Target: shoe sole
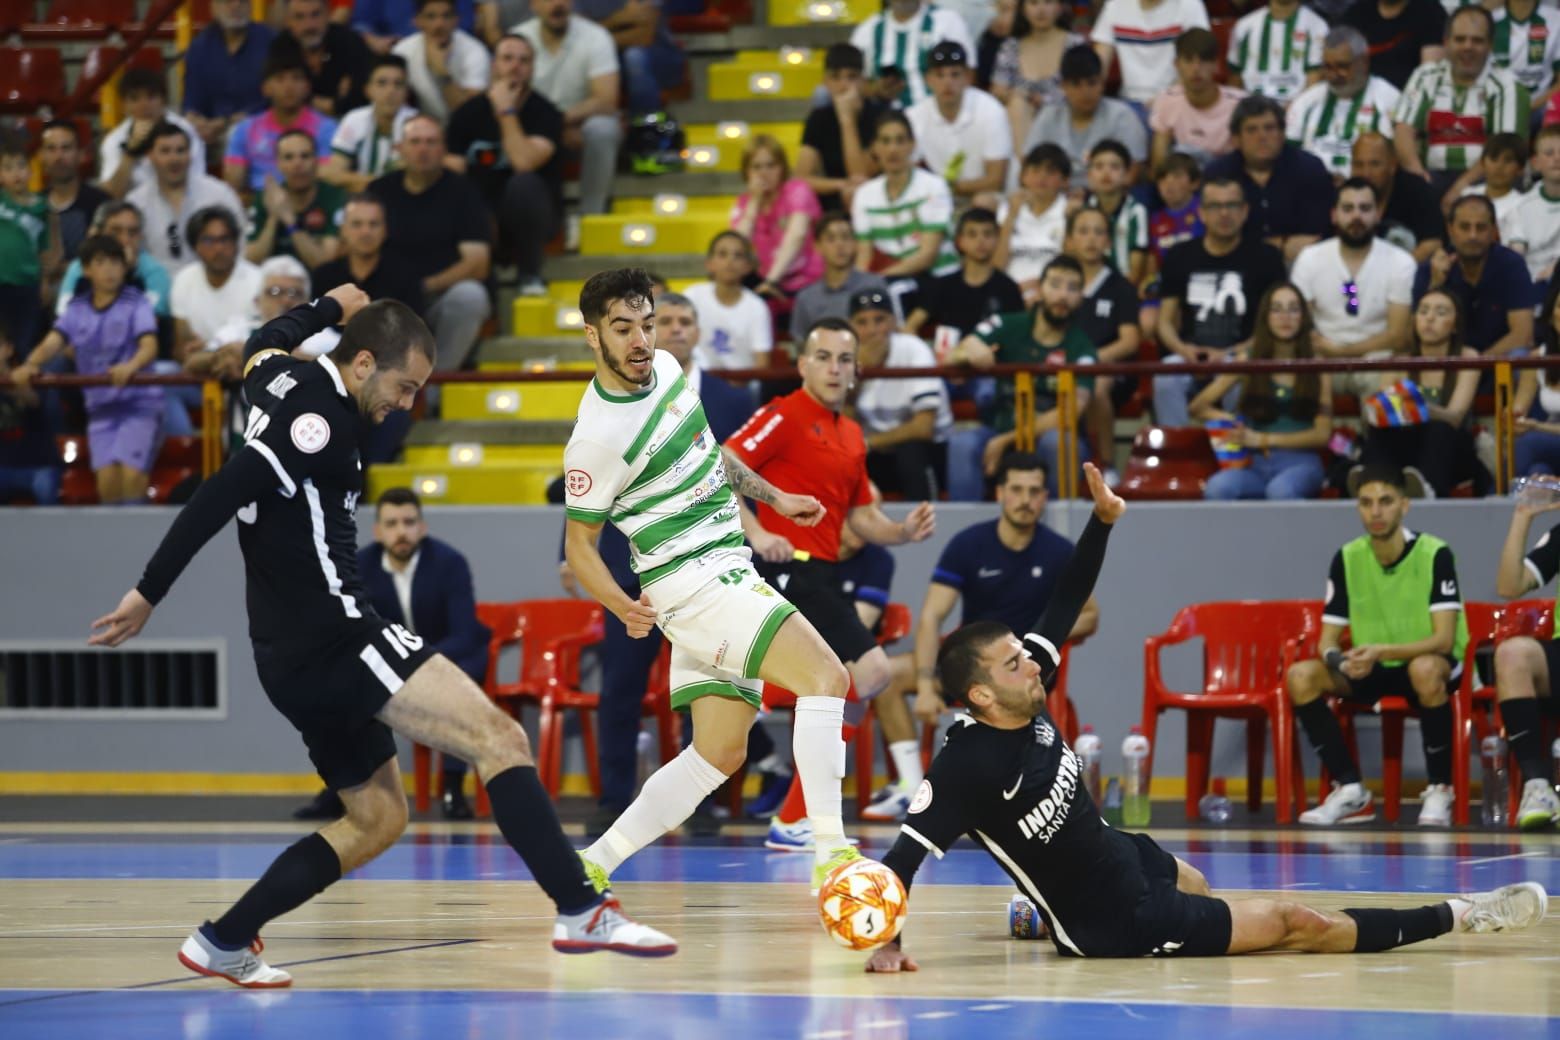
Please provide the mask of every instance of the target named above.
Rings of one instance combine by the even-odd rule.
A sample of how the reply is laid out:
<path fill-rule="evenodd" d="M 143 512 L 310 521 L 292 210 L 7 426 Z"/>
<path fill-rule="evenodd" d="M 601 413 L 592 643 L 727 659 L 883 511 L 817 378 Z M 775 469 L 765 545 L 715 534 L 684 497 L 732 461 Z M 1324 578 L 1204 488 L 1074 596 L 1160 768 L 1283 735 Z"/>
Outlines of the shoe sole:
<path fill-rule="evenodd" d="M 1332 821 L 1319 821 L 1300 819 L 1301 824 L 1309 826 L 1329 826 L 1352 825 L 1367 823 L 1375 820 L 1376 816 L 1374 811 L 1368 814 L 1355 814 Z"/>
<path fill-rule="evenodd" d="M 584 954 L 604 951 L 645 958 L 658 958 L 674 955 L 678 949 L 676 944 L 652 947 L 640 947 L 623 944 L 599 943 L 565 940 L 553 940 L 552 945 L 556 952 L 573 955 Z"/>
<path fill-rule="evenodd" d="M 291 986 L 292 978 L 279 982 L 243 982 L 230 975 L 212 970 L 197 964 L 185 956 L 181 951 L 177 956 L 180 963 L 185 967 L 195 973 L 202 976 L 222 979 L 242 988 L 251 989 L 272 989 L 287 988 Z"/>
<path fill-rule="evenodd" d="M 1555 817 L 1548 812 L 1535 814 L 1531 813 L 1518 816 L 1518 828 L 1522 831 L 1532 831 L 1549 829 L 1557 822 Z"/>
<path fill-rule="evenodd" d="M 804 846 L 800 845 L 786 844 L 767 840 L 763 843 L 765 848 L 775 851 L 805 853 L 809 853 L 814 851 L 814 846 L 810 844 Z"/>

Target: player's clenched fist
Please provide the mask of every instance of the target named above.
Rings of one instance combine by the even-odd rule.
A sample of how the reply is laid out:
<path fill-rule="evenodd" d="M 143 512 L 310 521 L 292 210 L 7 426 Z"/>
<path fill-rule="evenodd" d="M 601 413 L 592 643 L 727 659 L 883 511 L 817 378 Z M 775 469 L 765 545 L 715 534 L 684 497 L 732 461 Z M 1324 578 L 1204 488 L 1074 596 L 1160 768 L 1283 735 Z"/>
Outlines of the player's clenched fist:
<path fill-rule="evenodd" d="M 346 283 L 331 290 L 324 295 L 340 304 L 343 312 L 341 324 L 346 325 L 354 316 L 371 302 L 368 294 L 354 284 Z"/>
<path fill-rule="evenodd" d="M 630 638 L 642 638 L 648 635 L 656 623 L 657 612 L 650 604 L 647 594 L 642 593 L 638 601 L 633 601 L 624 609 L 616 612 L 623 623 Z"/>

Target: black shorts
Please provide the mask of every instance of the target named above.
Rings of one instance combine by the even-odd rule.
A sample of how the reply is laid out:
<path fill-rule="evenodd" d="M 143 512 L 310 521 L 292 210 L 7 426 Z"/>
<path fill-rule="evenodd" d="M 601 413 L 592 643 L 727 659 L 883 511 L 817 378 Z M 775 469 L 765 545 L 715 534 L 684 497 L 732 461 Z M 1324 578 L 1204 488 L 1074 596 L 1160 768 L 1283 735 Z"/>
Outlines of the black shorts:
<path fill-rule="evenodd" d="M 1228 953 L 1232 932 L 1232 918 L 1228 904 L 1221 899 L 1185 893 L 1177 888 L 1179 870 L 1176 858 L 1144 834 L 1126 833 L 1137 846 L 1144 877 L 1142 893 L 1130 913 L 1124 941 L 1112 952 L 1098 953 L 1086 951 L 1091 956 L 1139 957 L 1144 956 L 1221 956 Z"/>
<path fill-rule="evenodd" d="M 376 617 L 354 622 L 336 639 L 307 651 L 286 644 L 255 643 L 254 652 L 259 679 L 270 700 L 302 736 L 315 769 L 329 787 L 338 790 L 355 787 L 369 780 L 377 769 L 397 753 L 392 731 L 375 716 L 389 699 L 436 652 L 402 627 Z"/>
<path fill-rule="evenodd" d="M 783 564 L 772 564 L 755 558 L 755 567 L 764 578 L 782 593 L 813 626 L 843 663 L 854 662 L 878 645 L 876 639 L 861 621 L 854 604 L 840 586 L 834 563 L 820 560 L 793 561 Z"/>
<path fill-rule="evenodd" d="M 1398 696 L 1406 699 L 1411 706 L 1417 705 L 1418 700 L 1409 677 L 1407 666 L 1386 666 L 1378 663 L 1367 675 L 1359 679 L 1344 677 L 1351 690 L 1346 700 L 1371 705 L 1388 696 Z M 1447 691 L 1450 695 L 1458 688 L 1461 676 L 1461 662 L 1449 657 L 1448 661 L 1451 666 L 1447 683 Z"/>

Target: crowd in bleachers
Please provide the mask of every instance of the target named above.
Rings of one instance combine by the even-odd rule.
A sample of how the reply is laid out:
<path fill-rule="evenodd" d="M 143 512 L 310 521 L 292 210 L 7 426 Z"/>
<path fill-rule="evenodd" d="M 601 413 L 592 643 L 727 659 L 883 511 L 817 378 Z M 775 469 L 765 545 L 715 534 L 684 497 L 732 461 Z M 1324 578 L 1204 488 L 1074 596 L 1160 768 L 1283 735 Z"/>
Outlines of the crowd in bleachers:
<path fill-rule="evenodd" d="M 708 242 L 707 282 L 688 288 L 703 335 L 696 357 L 706 369 L 789 366 L 788 344 L 826 316 L 855 322 L 865 360 L 904 365 L 999 362 L 1500 356 L 1547 351 L 1558 335 L 1551 275 L 1560 251 L 1560 9 L 1525 0 L 1459 7 L 1430 0 L 1279 1 L 1247 11 L 1219 0 L 1114 0 L 1068 7 L 1055 0 L 965 0 L 945 5 L 893 0 L 826 49 L 822 87 L 794 113 L 805 125 L 795 154 L 769 133 L 747 137 L 729 229 Z M 38 372 L 187 372 L 233 379 L 239 345 L 263 314 L 346 280 L 414 305 L 436 332 L 442 369 L 468 365 L 494 314 L 498 277 L 524 297 L 547 295 L 548 256 L 574 247 L 581 216 L 607 212 L 617 170 L 662 171 L 687 61 L 668 24 L 698 8 L 646 0 L 537 0 L 524 12 L 487 0 L 281 0 L 268 23 L 254 20 L 249 0 L 216 0 L 179 64 L 175 105 L 160 62 L 132 62 L 113 86 L 121 119 L 90 141 L 77 120 L 46 121 L 0 146 L 0 369 L 20 377 L 0 412 L 0 468 L 19 499 L 58 500 L 50 438 L 80 423 L 93 460 L 114 453 L 93 431 L 123 426 L 110 395 L 91 402 L 26 387 Z M 1209 428 L 1221 470 L 1207 483 L 1208 498 L 1313 497 L 1371 460 L 1410 467 L 1415 494 L 1484 494 L 1493 482 L 1487 375 L 1420 370 L 1323 376 L 1082 378 L 1074 384 L 1083 456 L 1114 462 L 1119 419 Z M 980 499 L 1016 428 L 1011 380 L 976 377 L 923 393 L 864 382 L 854 405 L 874 438 L 875 471 L 891 494 Z M 1560 404 L 1547 376 L 1525 369 L 1516 392 L 1518 474 L 1560 465 Z M 85 297 L 151 309 L 158 349 L 143 351 L 135 323 L 93 321 L 88 344 L 68 338 L 66 316 Z M 138 424 L 136 459 L 155 460 L 161 440 L 193 434 L 185 390 L 168 390 L 155 422 Z M 104 234 L 124 247 L 124 283 L 111 298 L 81 262 L 85 244 Z M 1035 433 L 1053 461 L 1063 412 L 1052 379 L 1037 386 Z M 850 299 L 880 288 L 889 307 L 848 314 Z M 0 18 L 27 38 L 30 13 Z M 370 462 L 394 457 L 393 435 Z"/>

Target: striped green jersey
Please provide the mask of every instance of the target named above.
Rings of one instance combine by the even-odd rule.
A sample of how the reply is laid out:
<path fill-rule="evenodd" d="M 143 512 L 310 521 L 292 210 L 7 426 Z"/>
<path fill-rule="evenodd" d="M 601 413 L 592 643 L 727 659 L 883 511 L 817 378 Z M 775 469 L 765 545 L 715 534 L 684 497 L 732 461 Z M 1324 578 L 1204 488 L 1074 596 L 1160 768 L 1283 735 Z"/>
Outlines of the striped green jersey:
<path fill-rule="evenodd" d="M 609 520 L 628 538 L 632 565 L 644 588 L 674 573 L 688 563 L 714 551 L 742 550 L 744 543 L 736 499 L 727 482 L 720 446 L 710 431 L 699 398 L 671 353 L 655 352 L 651 387 L 639 393 L 621 394 L 607 390 L 593 379 L 582 396 L 576 423 L 564 453 L 567 517 L 594 525 Z"/>
<path fill-rule="evenodd" d="M 1129 263 L 1132 253 L 1146 251 L 1148 247 L 1148 235 L 1149 217 L 1146 207 L 1128 193 L 1114 214 L 1105 213 L 1111 224 L 1110 250 L 1106 257 L 1111 266 L 1125 275 L 1130 271 Z M 1085 204 L 1092 208 L 1104 210 L 1096 196 L 1090 192 Z"/>
<path fill-rule="evenodd" d="M 1308 72 L 1321 67 L 1323 42 L 1329 28 L 1325 20 L 1309 8 L 1298 6 L 1294 13 L 1283 19 L 1272 17 L 1269 7 L 1252 11 L 1237 22 L 1231 35 L 1228 54 L 1229 68 L 1240 75 L 1244 89 L 1285 103 L 1306 88 Z"/>
<path fill-rule="evenodd" d="M 1474 82 L 1462 87 L 1454 82 L 1449 59 L 1420 65 L 1407 82 L 1393 117 L 1395 122 L 1411 124 L 1416 130 L 1425 167 L 1433 171 L 1463 172 L 1479 161 L 1488 136 L 1505 131 L 1527 136 L 1529 116 L 1529 93 L 1509 71 L 1489 64 Z"/>
<path fill-rule="evenodd" d="M 1527 19 L 1515 19 L 1506 7 L 1494 13 L 1495 22 L 1492 43 L 1492 59 L 1498 67 L 1509 70 L 1530 92 L 1537 94 L 1547 90 L 1560 64 L 1560 11 L 1552 6 L 1536 5 Z"/>
<path fill-rule="evenodd" d="M 931 272 L 934 276 L 960 269 L 959 259 L 952 243 L 953 200 L 947 181 L 919 167 L 912 169 L 909 181 L 897 196 L 889 199 L 886 174 L 875 177 L 860 186 L 853 197 L 851 216 L 856 234 L 871 243 L 875 250 L 897 260 L 904 259 L 918 250 L 922 233 L 935 232 L 944 235 Z"/>
<path fill-rule="evenodd" d="M 1286 135 L 1290 142 L 1320 158 L 1334 176 L 1349 177 L 1351 170 L 1353 144 L 1364 133 L 1377 132 L 1391 140 L 1393 135 L 1392 113 L 1399 101 L 1400 92 L 1386 80 L 1371 75 L 1362 91 L 1352 98 L 1339 98 L 1326 83 L 1312 84 L 1289 105 L 1286 122 Z"/>

